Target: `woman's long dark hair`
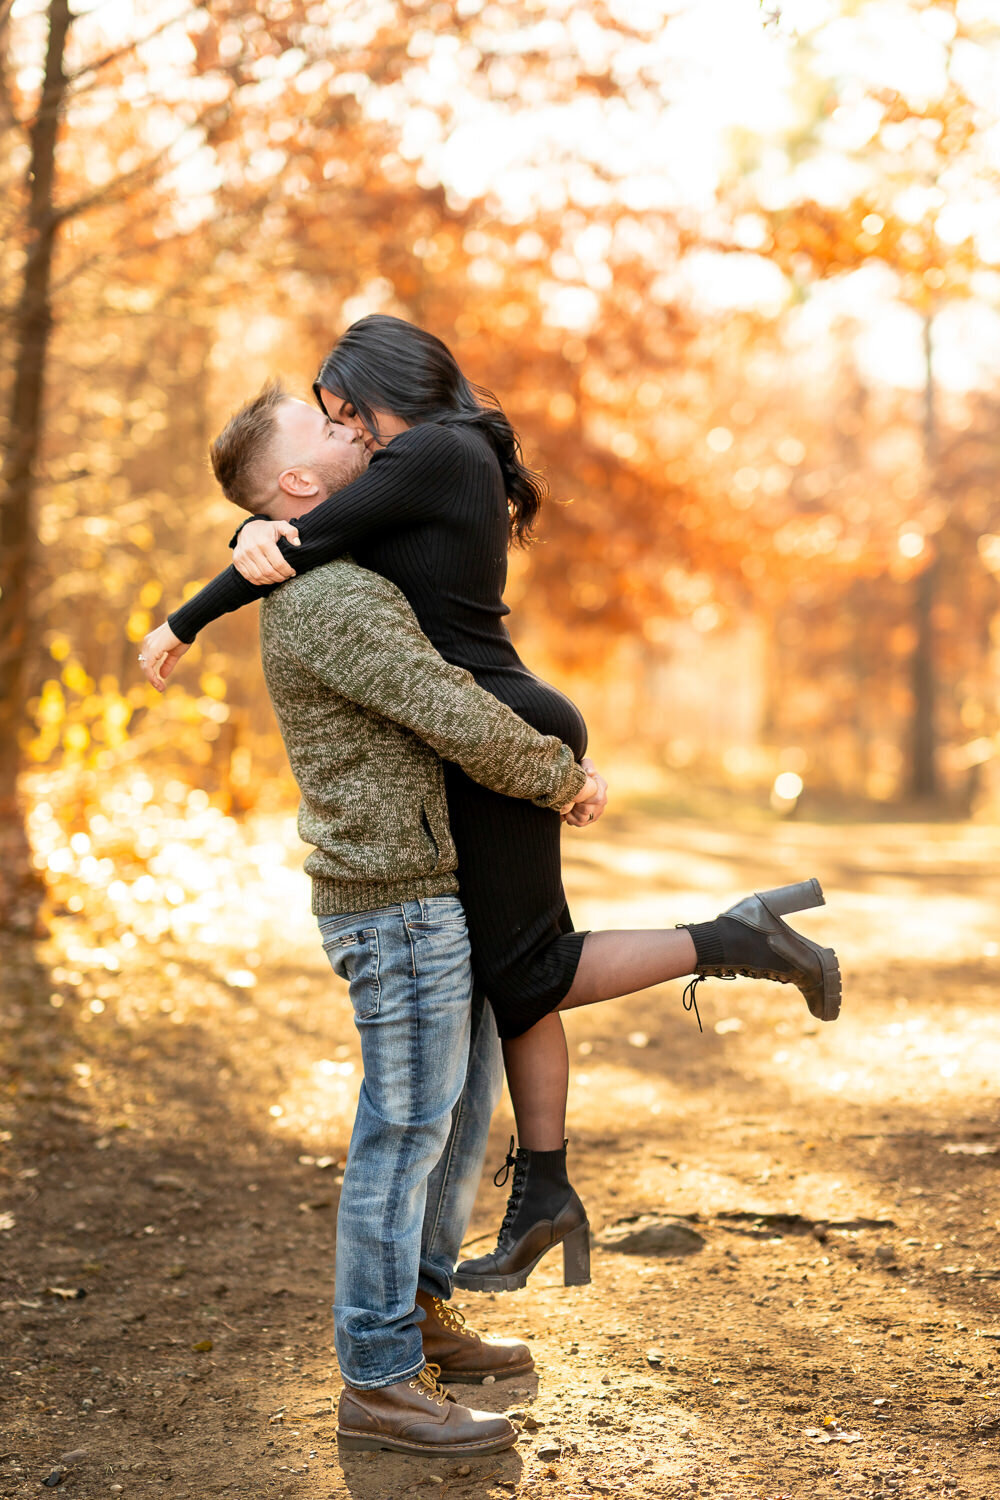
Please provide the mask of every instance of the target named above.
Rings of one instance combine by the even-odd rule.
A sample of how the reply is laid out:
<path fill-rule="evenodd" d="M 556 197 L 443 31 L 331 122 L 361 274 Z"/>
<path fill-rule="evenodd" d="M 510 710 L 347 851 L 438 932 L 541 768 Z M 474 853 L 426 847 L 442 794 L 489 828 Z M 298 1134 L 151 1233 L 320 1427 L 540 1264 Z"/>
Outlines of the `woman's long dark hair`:
<path fill-rule="evenodd" d="M 322 407 L 322 389 L 351 404 L 375 436 L 379 435 L 373 407 L 389 412 L 411 425 L 427 423 L 474 426 L 488 438 L 501 466 L 510 512 L 510 538 L 523 545 L 531 540 L 532 529 L 547 488 L 543 478 L 524 464 L 518 437 L 493 393 L 468 381 L 447 346 L 435 336 L 402 319 L 383 314 L 371 314 L 349 326 L 323 363 L 312 390 Z"/>

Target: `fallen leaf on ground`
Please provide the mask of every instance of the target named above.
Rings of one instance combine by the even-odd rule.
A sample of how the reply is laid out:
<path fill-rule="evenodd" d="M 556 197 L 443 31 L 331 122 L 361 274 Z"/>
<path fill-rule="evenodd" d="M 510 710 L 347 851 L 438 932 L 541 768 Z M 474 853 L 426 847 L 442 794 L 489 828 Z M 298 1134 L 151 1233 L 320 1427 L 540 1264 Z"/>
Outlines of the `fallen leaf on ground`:
<path fill-rule="evenodd" d="M 852 1443 L 862 1441 L 862 1435 L 857 1432 L 849 1433 L 834 1426 L 821 1429 L 814 1428 L 804 1429 L 804 1435 L 819 1443 L 843 1442 Z"/>

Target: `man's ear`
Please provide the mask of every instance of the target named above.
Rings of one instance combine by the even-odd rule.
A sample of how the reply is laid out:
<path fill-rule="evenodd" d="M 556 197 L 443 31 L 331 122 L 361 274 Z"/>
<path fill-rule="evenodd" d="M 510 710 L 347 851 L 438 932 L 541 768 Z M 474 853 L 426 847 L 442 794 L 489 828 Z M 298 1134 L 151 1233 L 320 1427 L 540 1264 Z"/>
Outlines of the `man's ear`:
<path fill-rule="evenodd" d="M 285 494 L 294 499 L 300 500 L 312 497 L 319 492 L 319 484 L 309 470 L 291 467 L 283 471 L 278 478 L 278 488 Z"/>

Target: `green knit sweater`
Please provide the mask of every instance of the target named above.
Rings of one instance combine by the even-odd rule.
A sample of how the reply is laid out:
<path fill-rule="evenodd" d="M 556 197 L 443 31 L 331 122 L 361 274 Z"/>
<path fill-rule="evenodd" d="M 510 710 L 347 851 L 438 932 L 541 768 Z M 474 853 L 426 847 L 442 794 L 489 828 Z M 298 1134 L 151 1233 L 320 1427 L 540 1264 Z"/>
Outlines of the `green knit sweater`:
<path fill-rule="evenodd" d="M 449 826 L 441 757 L 458 763 L 469 776 L 497 792 L 557 808 L 572 800 L 587 779 L 568 748 L 556 738 L 542 736 L 475 682 L 471 674 L 444 661 L 421 630 L 406 597 L 386 579 L 343 558 L 290 580 L 263 601 L 260 618 L 261 652 L 268 689 L 302 799 L 298 823 L 300 837 L 315 848 L 304 864 L 313 881 L 313 910 L 317 915 L 368 910 L 420 897 L 457 892 L 457 857 Z"/>

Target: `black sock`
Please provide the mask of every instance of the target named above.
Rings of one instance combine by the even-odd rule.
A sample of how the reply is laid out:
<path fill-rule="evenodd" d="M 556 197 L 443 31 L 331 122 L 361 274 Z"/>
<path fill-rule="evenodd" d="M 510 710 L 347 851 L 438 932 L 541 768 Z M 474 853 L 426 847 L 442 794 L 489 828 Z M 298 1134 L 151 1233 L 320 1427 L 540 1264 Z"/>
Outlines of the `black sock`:
<path fill-rule="evenodd" d="M 696 952 L 697 967 L 725 967 L 735 969 L 754 968 L 771 971 L 791 971 L 794 965 L 770 948 L 765 934 L 734 918 L 721 915 L 712 922 L 685 924 L 692 936 Z"/>
<path fill-rule="evenodd" d="M 683 924 L 691 935 L 696 950 L 696 968 L 705 967 L 719 967 L 725 963 L 725 954 L 719 920 L 706 922 Z"/>
<path fill-rule="evenodd" d="M 551 1217 L 555 1209 L 561 1208 L 573 1190 L 567 1175 L 566 1147 L 557 1150 L 528 1152 L 529 1162 L 525 1187 L 519 1210 L 519 1217 L 523 1215 L 532 1220 L 543 1217 Z"/>

